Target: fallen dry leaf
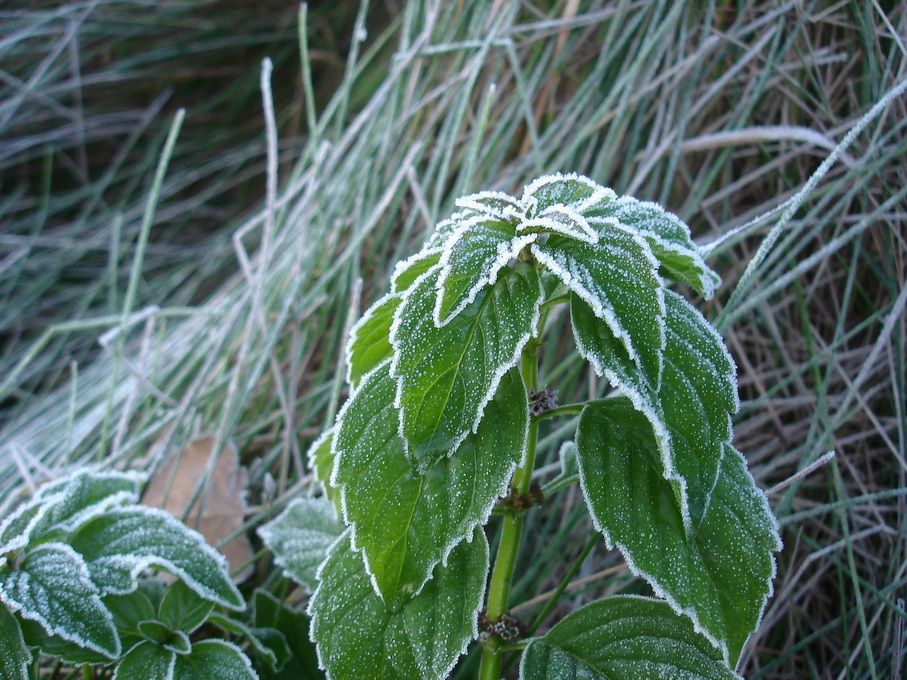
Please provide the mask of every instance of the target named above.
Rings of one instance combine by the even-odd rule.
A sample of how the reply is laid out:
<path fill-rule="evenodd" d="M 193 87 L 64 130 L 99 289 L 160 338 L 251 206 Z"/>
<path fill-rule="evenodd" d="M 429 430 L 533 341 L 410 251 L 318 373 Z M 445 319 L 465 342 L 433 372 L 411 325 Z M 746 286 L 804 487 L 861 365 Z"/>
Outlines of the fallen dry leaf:
<path fill-rule="evenodd" d="M 162 508 L 201 533 L 210 544 L 218 548 L 227 559 L 234 582 L 240 583 L 251 575 L 253 550 L 244 531 L 222 546 L 221 542 L 241 529 L 246 511 L 245 493 L 248 480 L 245 469 L 240 467 L 237 449 L 232 443 L 226 443 L 215 465 L 206 488 L 197 493 L 212 455 L 215 437 L 207 436 L 194 439 L 181 452 L 168 457 L 147 484 L 141 501 L 146 505 Z M 188 504 L 194 500 L 191 510 L 187 514 Z M 235 573 L 241 566 L 243 571 Z"/>

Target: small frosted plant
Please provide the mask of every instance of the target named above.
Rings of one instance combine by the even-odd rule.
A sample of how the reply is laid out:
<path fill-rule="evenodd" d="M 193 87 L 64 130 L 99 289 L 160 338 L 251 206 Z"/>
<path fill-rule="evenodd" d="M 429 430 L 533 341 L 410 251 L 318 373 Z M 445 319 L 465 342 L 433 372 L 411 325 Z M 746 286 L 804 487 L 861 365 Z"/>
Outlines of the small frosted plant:
<path fill-rule="evenodd" d="M 351 394 L 331 429 L 314 443 L 309 455 L 327 499 L 298 501 L 259 533 L 288 573 L 311 589 L 311 636 L 330 680 L 373 678 L 441 680 L 474 640 L 483 645 L 479 680 L 500 680 L 504 651 L 520 652 L 519 676 L 526 680 L 573 678 L 733 678 L 743 647 L 759 623 L 770 589 L 780 543 L 776 522 L 742 455 L 732 447 L 731 416 L 738 408 L 735 366 L 720 336 L 690 302 L 665 286 L 665 278 L 681 282 L 709 299 L 720 281 L 692 242 L 687 225 L 655 204 L 620 196 L 582 176 L 556 174 L 531 182 L 520 199 L 498 192 L 483 192 L 458 199 L 459 212 L 439 224 L 421 252 L 397 264 L 387 294 L 370 307 L 352 330 L 346 356 Z M 649 584 L 657 597 L 617 596 L 597 600 L 567 615 L 543 635 L 529 638 L 506 612 L 525 510 L 549 494 L 578 481 L 592 521 L 609 548 L 618 548 L 631 571 Z M 577 352 L 615 389 L 606 399 L 556 406 L 538 375 L 538 354 L 552 308 L 567 305 Z M 562 474 L 540 490 L 532 485 L 539 422 L 545 418 L 578 416 L 575 437 L 560 447 Z M 483 527 L 502 495 L 500 544 L 492 567 Z"/>
<path fill-rule="evenodd" d="M 92 678 L 91 666 L 111 666 L 114 680 L 194 680 L 213 677 L 232 680 L 256 680 L 258 676 L 246 654 L 235 644 L 222 639 L 199 639 L 198 629 L 206 623 L 246 639 L 262 663 L 277 668 L 290 654 L 282 634 L 275 629 L 253 628 L 216 610 L 244 610 L 245 600 L 230 579 L 224 558 L 206 543 L 203 537 L 164 511 L 138 504 L 142 476 L 133 472 L 103 472 L 81 468 L 43 486 L 0 522 L 0 679 L 5 680 L 32 680 L 35 653 L 83 667 L 83 677 Z M 145 572 L 151 569 L 167 571 L 178 579 L 169 586 Z"/>

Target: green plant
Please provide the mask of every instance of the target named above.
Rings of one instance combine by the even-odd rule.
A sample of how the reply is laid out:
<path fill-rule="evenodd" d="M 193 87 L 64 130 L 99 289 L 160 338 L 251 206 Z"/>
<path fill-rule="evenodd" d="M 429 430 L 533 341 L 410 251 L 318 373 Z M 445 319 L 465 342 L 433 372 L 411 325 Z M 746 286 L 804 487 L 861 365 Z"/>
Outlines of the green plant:
<path fill-rule="evenodd" d="M 459 213 L 439 224 L 422 251 L 396 265 L 389 293 L 377 301 L 353 328 L 347 350 L 348 378 L 353 390 L 332 428 L 314 443 L 309 456 L 328 498 L 342 512 L 342 525 L 327 500 L 299 500 L 259 533 L 289 574 L 313 590 L 311 635 L 328 678 L 445 678 L 472 640 L 483 638 L 480 680 L 499 680 L 505 650 L 522 650 L 519 673 L 527 680 L 584 677 L 732 678 L 742 647 L 758 625 L 775 573 L 773 553 L 781 548 L 776 522 L 742 455 L 731 446 L 731 418 L 738 405 L 734 364 L 718 333 L 690 303 L 664 285 L 664 275 L 710 298 L 720 280 L 704 262 L 684 223 L 655 204 L 618 196 L 583 176 L 556 174 L 530 183 L 519 200 L 499 192 L 483 192 L 458 199 Z M 542 496 L 531 487 L 539 425 L 544 419 L 579 415 L 574 442 L 562 447 L 563 474 L 541 490 L 548 495 L 579 481 L 594 525 L 658 597 L 613 596 L 574 611 L 542 636 L 517 641 L 519 627 L 506 614 L 525 510 Z M 604 399 L 555 407 L 538 374 L 538 354 L 552 307 L 568 304 L 577 352 L 616 389 Z M 509 489 L 495 561 L 489 582 L 489 546 L 481 527 Z"/>
<path fill-rule="evenodd" d="M 216 670 L 219 677 L 239 680 L 258 678 L 246 654 L 234 644 L 221 639 L 198 639 L 197 630 L 206 623 L 246 637 L 261 658 L 275 666 L 289 656 L 282 635 L 274 629 L 253 629 L 214 610 L 217 606 L 236 611 L 245 609 L 244 599 L 231 581 L 223 557 L 206 544 L 203 537 L 161 510 L 137 504 L 141 475 L 131 472 L 100 472 L 81 468 L 41 487 L 30 500 L 22 503 L 0 524 L 0 679 L 29 680 L 33 658 L 32 650 L 80 665 L 114 664 L 116 680 L 208 677 Z M 152 569 L 163 569 L 179 579 L 168 586 L 148 572 Z"/>

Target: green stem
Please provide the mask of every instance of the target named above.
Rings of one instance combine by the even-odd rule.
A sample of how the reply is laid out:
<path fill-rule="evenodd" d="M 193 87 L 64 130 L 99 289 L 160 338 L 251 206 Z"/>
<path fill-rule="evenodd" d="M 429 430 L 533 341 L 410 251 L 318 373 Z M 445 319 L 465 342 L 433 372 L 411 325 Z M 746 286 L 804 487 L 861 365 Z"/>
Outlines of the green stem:
<path fill-rule="evenodd" d="M 507 611 L 508 598 L 521 536 L 524 516 L 522 512 L 507 514 L 503 520 L 503 528 L 489 588 L 487 611 L 487 618 L 492 621 L 496 619 Z M 526 458 L 523 466 L 514 473 L 513 484 L 518 494 L 524 494 L 528 492 L 534 467 L 539 424 L 535 418 L 530 418 Z M 478 680 L 500 680 L 503 656 L 500 638 L 492 637 L 486 642 L 482 654 Z M 521 370 L 527 389 L 537 389 L 537 361 L 538 343 L 534 340 L 530 340 L 523 352 Z"/>

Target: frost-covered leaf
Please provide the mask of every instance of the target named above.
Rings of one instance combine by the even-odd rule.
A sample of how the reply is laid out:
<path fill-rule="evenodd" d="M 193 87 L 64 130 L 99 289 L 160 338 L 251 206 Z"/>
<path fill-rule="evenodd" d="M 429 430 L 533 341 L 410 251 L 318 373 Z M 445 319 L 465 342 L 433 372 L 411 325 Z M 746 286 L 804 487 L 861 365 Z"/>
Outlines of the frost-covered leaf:
<path fill-rule="evenodd" d="M 111 613 L 124 651 L 130 649 L 136 644 L 145 639 L 139 630 L 139 624 L 143 621 L 156 619 L 158 615 L 155 607 L 147 595 L 141 590 L 137 590 L 127 595 L 108 595 L 103 598 L 103 602 Z"/>
<path fill-rule="evenodd" d="M 621 224 L 635 230 L 649 242 L 653 252 L 660 262 L 662 270 L 668 277 L 687 284 L 707 299 L 711 298 L 720 282 L 718 275 L 706 265 L 698 248 L 692 240 L 688 226 L 678 217 L 652 202 L 640 201 L 627 195 L 603 204 L 588 212 L 591 225 L 606 225 L 614 218 Z"/>
<path fill-rule="evenodd" d="M 64 494 L 60 493 L 46 499 L 32 498 L 16 507 L 0 524 L 0 555 L 14 552 L 25 548 L 29 543 L 36 528 L 56 502 L 64 498 Z"/>
<path fill-rule="evenodd" d="M 428 469 L 423 476 L 413 474 L 398 432 L 398 417 L 393 405 L 395 387 L 386 367 L 370 375 L 352 397 L 350 407 L 341 422 L 336 441 L 338 456 L 334 480 L 341 487 L 346 521 L 351 524 L 354 546 L 362 551 L 372 581 L 390 609 L 396 610 L 420 589 L 451 548 L 472 534 L 474 526 L 485 523 L 497 499 L 507 491 L 511 475 L 524 456 L 529 420 L 527 394 L 518 370 L 512 369 L 504 375 L 494 399 L 487 404 L 476 433 L 469 433 L 455 452 Z"/>
<path fill-rule="evenodd" d="M 166 649 L 174 652 L 179 655 L 188 654 L 191 649 L 191 643 L 187 635 L 181 631 L 172 629 L 161 621 L 155 620 L 141 621 L 138 625 L 139 632 L 147 639 L 156 642 Z"/>
<path fill-rule="evenodd" d="M 201 597 L 182 581 L 178 580 L 169 586 L 160 607 L 159 620 L 173 630 L 189 634 L 196 630 L 207 618 L 214 607 L 214 603 Z"/>
<path fill-rule="evenodd" d="M 146 640 L 130 649 L 120 661 L 114 674 L 113 680 L 148 680 L 152 678 L 156 680 L 174 680 L 173 669 L 177 655 L 173 652 L 150 640 Z"/>
<path fill-rule="evenodd" d="M 721 462 L 720 473 L 707 510 L 696 532 L 688 539 L 680 511 L 669 483 L 662 477 L 654 435 L 647 419 L 624 397 L 589 403 L 583 410 L 577 432 L 577 447 L 581 483 L 594 524 L 602 531 L 609 545 L 618 547 L 632 571 L 648 581 L 657 595 L 666 599 L 676 611 L 690 615 L 696 627 L 720 649 L 726 661 L 733 666 L 750 634 L 757 628 L 770 590 L 775 568 L 773 553 L 781 548 L 776 523 L 763 492 L 756 485 L 741 454 L 727 444 Z"/>
<path fill-rule="evenodd" d="M 608 202 L 615 196 L 613 191 L 599 185 L 587 177 L 573 173 L 567 174 L 556 173 L 536 179 L 524 188 L 521 204 L 531 219 L 553 206 L 564 206 L 584 215 L 591 207 Z"/>
<path fill-rule="evenodd" d="M 739 408 L 736 393 L 736 368 L 721 338 L 699 312 L 681 296 L 671 291 L 665 291 L 666 337 L 661 387 L 656 393 L 643 380 L 606 324 L 595 317 L 588 305 L 574 297 L 571 302 L 571 316 L 578 350 L 592 365 L 598 375 L 606 377 L 610 383 L 619 388 L 650 421 L 658 444 L 665 478 L 673 481 L 680 506 L 687 509 L 693 522 L 686 522 L 688 527 L 697 525 L 708 505 L 725 446 L 732 438 L 730 415 Z"/>
<path fill-rule="evenodd" d="M 389 338 L 390 328 L 403 295 L 392 293 L 381 298 L 367 310 L 351 330 L 349 340 L 346 348 L 347 376 L 348 382 L 355 388 L 363 377 L 391 356 L 393 352 Z"/>
<path fill-rule="evenodd" d="M 516 218 L 521 211 L 520 203 L 516 198 L 502 192 L 484 191 L 455 199 L 455 203 L 457 207 L 484 214 L 502 220 L 511 220 Z"/>
<path fill-rule="evenodd" d="M 452 550 L 445 564 L 439 564 L 421 592 L 396 612 L 389 612 L 369 581 L 359 554 L 352 549 L 349 538 L 341 538 L 332 549 L 320 575 L 321 583 L 311 602 L 312 636 L 317 645 L 320 664 L 327 672 L 329 680 L 360 680 L 364 678 L 381 678 L 385 680 L 444 680 L 477 632 L 477 614 L 482 604 L 488 567 L 488 546 L 483 533 L 477 528 L 470 543 L 465 541 Z"/>
<path fill-rule="evenodd" d="M 7 608 L 0 604 L 0 680 L 30 680 L 29 668 L 32 656 L 26 646 L 18 621 Z"/>
<path fill-rule="evenodd" d="M 163 646 L 149 640 L 133 648 L 120 662 L 114 675 L 114 680 L 210 680 L 214 677 L 218 680 L 258 680 L 258 676 L 252 668 L 249 660 L 239 648 L 228 642 L 220 640 L 207 640 L 195 643 L 189 654 L 178 654 Z"/>
<path fill-rule="evenodd" d="M 288 661 L 291 655 L 286 639 L 280 632 L 273 628 L 254 628 L 237 619 L 214 613 L 208 622 L 227 632 L 244 638 L 248 643 L 252 651 L 260 658 L 273 668 L 280 668 Z"/>
<path fill-rule="evenodd" d="M 664 331 L 665 313 L 663 285 L 657 273 L 657 263 L 647 243 L 638 236 L 618 225 L 601 232 L 598 244 L 590 244 L 563 237 L 551 237 L 546 244 L 532 244 L 531 249 L 535 257 L 590 306 L 596 316 L 604 321 L 625 348 L 631 359 L 653 387 L 659 384 L 665 338 Z"/>
<path fill-rule="evenodd" d="M 442 254 L 442 247 L 437 247 L 423 250 L 396 264 L 391 280 L 391 293 L 402 293 L 409 289 L 415 281 L 438 263 Z M 459 223 L 450 222 L 454 226 Z"/>
<path fill-rule="evenodd" d="M 223 640 L 206 640 L 192 644 L 191 654 L 177 656 L 173 668 L 173 680 L 210 680 L 214 677 L 218 680 L 258 680 L 258 676 L 252 667 L 251 662 L 238 646 Z"/>
<path fill-rule="evenodd" d="M 676 614 L 665 601 L 633 596 L 615 596 L 593 602 L 569 614 L 542 637 L 532 640 L 524 651 L 520 668 L 520 680 L 699 680 L 742 680 L 723 661 L 718 653 L 705 638 L 696 632 L 690 619 Z"/>
<path fill-rule="evenodd" d="M 137 502 L 140 486 L 145 480 L 146 476 L 136 471 L 100 471 L 88 468 L 76 470 L 41 487 L 34 497 L 48 504 L 50 509 L 33 534 L 32 541 L 54 532 L 71 532 L 92 517 L 102 513 L 111 507 Z"/>
<path fill-rule="evenodd" d="M 239 583 L 249 577 L 254 569 L 252 548 L 244 528 L 244 519 L 247 513 L 246 494 L 248 475 L 239 462 L 239 451 L 232 442 L 226 441 L 219 451 L 214 448 L 217 443 L 215 436 L 203 436 L 192 439 L 181 451 L 168 457 L 152 477 L 144 491 L 142 501 L 145 505 L 166 510 L 171 515 L 199 532 L 210 545 L 219 546 L 219 551 L 226 559 L 235 582 Z"/>
<path fill-rule="evenodd" d="M 19 568 L 15 571 L 7 568 L 0 570 L 0 601 L 22 618 L 37 622 L 46 632 L 111 658 L 118 656 L 121 650 L 111 614 L 101 601 L 98 589 L 92 581 L 85 563 L 81 556 L 69 546 L 61 543 L 49 542 L 28 550 Z"/>
<path fill-rule="evenodd" d="M 391 333 L 391 340 L 395 350 L 390 372 L 397 382 L 396 404 L 400 415 L 400 431 L 407 444 L 407 453 L 418 475 L 456 449 L 469 432 L 474 430 L 488 401 L 493 397 L 502 376 L 518 362 L 520 353 L 536 327 L 544 292 L 534 268 L 519 262 L 514 269 L 504 268 L 493 286 L 483 289 L 471 304 L 441 329 L 432 320 L 437 270 L 424 275 L 407 294 Z"/>
<path fill-rule="evenodd" d="M 539 232 L 548 232 L 562 235 L 576 240 L 595 244 L 598 240 L 598 235 L 596 231 L 589 223 L 584 216 L 571 208 L 559 205 L 555 205 L 545 209 L 536 216 L 522 221 L 519 226 L 519 231 L 532 233 Z"/>
<path fill-rule="evenodd" d="M 275 630 L 289 643 L 291 656 L 279 670 L 270 671 L 268 675 L 269 680 L 316 680 L 325 676 L 318 666 L 315 645 L 309 638 L 309 616 L 303 611 L 296 611 L 289 608 L 282 602 L 263 589 L 256 589 L 253 598 L 253 619 L 256 630 L 268 629 Z M 274 643 L 264 637 L 261 642 L 271 647 Z M 282 661 L 277 651 L 278 663 Z"/>
<path fill-rule="evenodd" d="M 528 245 L 538 238 L 535 234 L 516 235 L 514 226 L 508 222 L 482 215 L 466 222 L 449 238 L 439 262 L 441 269 L 437 282 L 437 297 L 433 311 L 435 326 L 442 326 L 468 306 L 483 288 L 494 283 L 500 271 Z"/>
<path fill-rule="evenodd" d="M 307 459 L 314 473 L 315 478 L 322 484 L 325 496 L 333 505 L 336 511 L 336 516 L 341 516 L 342 512 L 339 489 L 332 485 L 331 478 L 334 465 L 333 438 L 335 428 L 332 427 L 320 435 L 312 444 L 307 453 Z"/>
<path fill-rule="evenodd" d="M 149 566 L 160 567 L 179 577 L 201 597 L 238 611 L 244 608 L 242 596 L 229 578 L 225 559 L 205 542 L 201 535 L 178 521 L 165 511 L 143 506 L 122 508 L 116 508 L 84 525 L 72 538 L 72 546 L 84 556 L 93 579 L 103 590 L 105 594 L 126 594 L 136 589 L 138 576 Z"/>
<path fill-rule="evenodd" d="M 294 501 L 274 520 L 258 528 L 258 534 L 264 543 L 274 554 L 274 560 L 290 577 L 306 586 L 310 593 L 317 588 L 316 574 L 330 547 L 344 530 L 344 526 L 337 518 L 334 507 L 324 499 L 308 499 L 302 498 Z"/>

